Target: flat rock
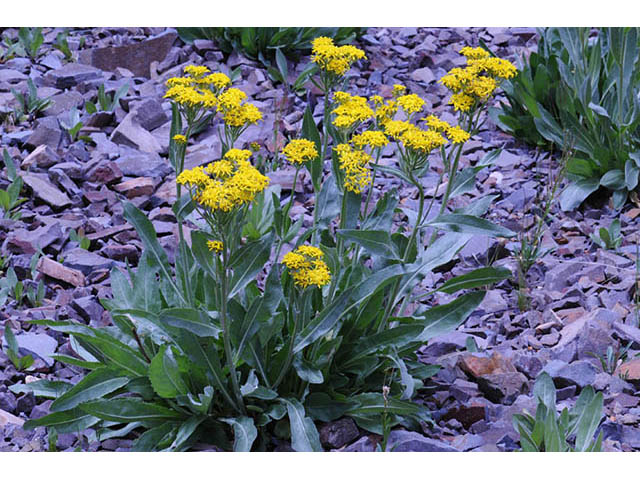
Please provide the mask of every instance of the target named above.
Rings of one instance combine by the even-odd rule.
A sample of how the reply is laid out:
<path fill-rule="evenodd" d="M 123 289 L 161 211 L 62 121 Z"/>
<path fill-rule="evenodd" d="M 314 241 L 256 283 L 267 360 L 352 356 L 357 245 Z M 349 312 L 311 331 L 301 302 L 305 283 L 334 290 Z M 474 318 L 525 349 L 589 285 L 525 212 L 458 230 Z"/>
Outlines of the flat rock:
<path fill-rule="evenodd" d="M 146 98 L 135 106 L 134 111 L 134 116 L 137 122 L 145 129 L 149 131 L 153 130 L 163 125 L 169 121 L 169 118 L 158 101 L 153 98 Z"/>
<path fill-rule="evenodd" d="M 45 275 L 56 279 L 77 287 L 84 286 L 85 284 L 85 277 L 82 272 L 65 266 L 47 257 L 41 257 L 38 262 L 36 269 Z"/>
<path fill-rule="evenodd" d="M 136 76 L 150 78 L 150 66 L 152 62 L 161 62 L 166 56 L 177 37 L 176 31 L 168 31 L 144 41 L 122 46 L 113 46 L 90 49 L 81 51 L 79 55 L 79 61 L 106 71 L 114 71 L 119 67 L 129 70 Z"/>
<path fill-rule="evenodd" d="M 155 137 L 141 126 L 134 117 L 134 113 L 132 112 L 127 115 L 113 132 L 110 139 L 114 143 L 128 146 L 146 152 L 158 152 L 162 151 L 162 147 Z"/>
<path fill-rule="evenodd" d="M 393 430 L 390 434 L 388 439 L 387 450 L 395 452 L 457 452 L 458 450 L 450 445 L 441 441 L 428 438 L 415 432 L 411 432 L 402 430 Z"/>
<path fill-rule="evenodd" d="M 426 83 L 428 84 L 434 82 L 436 79 L 432 69 L 428 67 L 417 69 L 410 74 L 410 78 L 415 81 L 420 82 Z"/>
<path fill-rule="evenodd" d="M 64 255 L 64 260 L 63 264 L 68 267 L 80 271 L 86 275 L 90 274 L 92 271 L 100 269 L 109 269 L 114 265 L 114 261 L 80 248 L 76 248 L 68 252 Z"/>
<path fill-rule="evenodd" d="M 146 177 L 140 177 L 132 179 L 120 183 L 114 186 L 113 188 L 120 193 L 126 195 L 129 199 L 141 196 L 147 196 L 152 194 L 155 186 L 152 178 Z"/>
<path fill-rule="evenodd" d="M 73 90 L 69 90 L 53 96 L 49 98 L 54 103 L 45 111 L 45 115 L 54 116 L 67 112 L 74 108 L 80 108 L 84 103 L 84 97 L 78 92 Z"/>
<path fill-rule="evenodd" d="M 519 395 L 528 391 L 528 378 L 519 372 L 508 372 L 506 373 L 499 373 L 483 375 L 477 378 L 477 382 L 480 389 L 485 395 L 485 397 L 494 403 L 503 403 L 508 405 L 512 404 Z"/>
<path fill-rule="evenodd" d="M 24 420 L 10 413 L 0 409 L 0 426 L 11 424 L 21 426 L 24 424 Z"/>
<path fill-rule="evenodd" d="M 54 362 L 50 355 L 56 352 L 58 344 L 55 339 L 45 334 L 29 333 L 18 334 L 15 337 L 19 347 L 34 353 L 42 359 L 48 366 L 52 366 Z"/>
<path fill-rule="evenodd" d="M 494 352 L 491 357 L 482 356 L 473 354 L 462 355 L 458 360 L 458 366 L 466 373 L 474 379 L 483 375 L 512 372 L 517 372 L 517 371 L 511 362 L 503 357 L 500 353 Z"/>
<path fill-rule="evenodd" d="M 35 148 L 42 145 L 47 145 L 55 150 L 59 147 L 62 139 L 62 132 L 57 118 L 53 117 L 44 117 L 36 121 L 36 126 L 25 141 L 26 147 Z"/>
<path fill-rule="evenodd" d="M 143 177 L 145 176 L 164 177 L 173 171 L 172 167 L 164 159 L 154 152 L 148 153 L 135 150 L 121 145 L 120 150 L 120 158 L 116 159 L 116 163 L 124 175 L 128 176 Z"/>
<path fill-rule="evenodd" d="M 66 89 L 87 81 L 96 80 L 102 78 L 102 72 L 98 69 L 91 66 L 77 63 L 68 63 L 61 68 L 47 72 L 44 77 L 48 84 L 60 89 Z"/>
<path fill-rule="evenodd" d="M 359 437 L 359 431 L 354 421 L 350 418 L 342 418 L 342 419 L 323 425 L 320 429 L 319 433 L 321 442 L 325 447 L 334 448 L 340 448 Z"/>
<path fill-rule="evenodd" d="M 23 173 L 22 176 L 25 184 L 31 188 L 35 196 L 57 209 L 60 209 L 71 205 L 71 201 L 65 193 L 61 191 L 51 183 L 45 175 L 30 173 Z"/>
<path fill-rule="evenodd" d="M 34 164 L 42 168 L 50 167 L 56 164 L 60 161 L 60 157 L 58 155 L 49 145 L 44 144 L 39 146 L 24 159 L 21 164 L 23 169 L 28 169 Z"/>

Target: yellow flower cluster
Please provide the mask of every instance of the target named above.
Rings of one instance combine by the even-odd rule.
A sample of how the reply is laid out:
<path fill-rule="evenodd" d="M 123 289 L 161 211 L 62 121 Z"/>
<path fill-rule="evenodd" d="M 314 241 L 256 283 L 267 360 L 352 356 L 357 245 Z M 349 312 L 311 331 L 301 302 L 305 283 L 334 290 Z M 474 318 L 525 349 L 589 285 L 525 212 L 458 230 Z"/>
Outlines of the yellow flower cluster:
<path fill-rule="evenodd" d="M 433 115 L 430 115 L 422 119 L 430 128 L 438 132 L 444 132 L 451 142 L 456 143 L 463 143 L 470 139 L 470 134 L 458 126 L 452 126 L 447 122 Z"/>
<path fill-rule="evenodd" d="M 213 211 L 229 212 L 235 208 L 244 205 L 253 201 L 256 195 L 264 190 L 269 184 L 269 178 L 261 174 L 248 160 L 252 153 L 247 150 L 231 149 L 225 154 L 224 158 L 207 166 L 206 170 L 202 167 L 196 167 L 192 169 L 183 171 L 177 178 L 178 184 L 187 185 L 193 189 L 192 193 L 193 197 L 197 202 Z"/>
<path fill-rule="evenodd" d="M 174 77 L 167 80 L 166 84 L 168 89 L 164 97 L 172 100 L 184 107 L 195 109 L 201 108 L 216 109 L 222 116 L 225 123 L 232 127 L 241 127 L 249 124 L 253 124 L 262 119 L 262 114 L 255 105 L 243 102 L 247 96 L 241 90 L 234 88 L 228 88 L 231 84 L 230 78 L 225 74 L 218 72 L 207 75 L 210 71 L 206 66 L 187 65 L 184 69 L 186 77 Z"/>
<path fill-rule="evenodd" d="M 291 252 L 285 254 L 281 262 L 289 269 L 290 273 L 293 278 L 296 285 L 304 288 L 314 285 L 320 287 L 328 284 L 331 280 L 331 275 L 326 264 L 322 259 L 324 254 L 319 248 L 311 246 L 304 245 Z"/>
<path fill-rule="evenodd" d="M 423 130 L 407 121 L 393 120 L 385 123 L 385 133 L 392 138 L 402 143 L 404 147 L 418 153 L 423 154 L 430 152 L 434 149 L 446 144 L 446 139 L 435 129 L 431 129 Z"/>
<path fill-rule="evenodd" d="M 331 38 L 325 37 L 318 37 L 312 41 L 312 53 L 311 60 L 315 63 L 322 69 L 330 73 L 340 76 L 344 75 L 351 67 L 354 62 L 361 59 L 366 59 L 365 52 L 351 45 L 340 46 L 336 46 Z"/>
<path fill-rule="evenodd" d="M 207 240 L 207 245 L 210 251 L 213 251 L 217 253 L 221 252 L 223 249 L 223 242 L 219 241 L 215 241 L 209 240 L 208 242 Z"/>
<path fill-rule="evenodd" d="M 512 63 L 506 60 L 494 57 L 490 57 L 488 52 L 481 48 L 463 47 L 460 53 L 466 57 L 466 66 L 462 68 L 454 68 L 441 78 L 440 82 L 453 93 L 450 102 L 456 110 L 465 112 L 470 110 L 476 102 L 484 102 L 492 95 L 499 85 L 500 81 L 511 78 L 516 75 L 517 69 Z"/>
<path fill-rule="evenodd" d="M 351 140 L 351 141 L 357 148 L 362 149 L 366 146 L 369 146 L 371 149 L 384 147 L 388 144 L 388 140 L 383 132 L 379 131 L 371 130 L 367 130 L 360 134 L 354 135 Z"/>
<path fill-rule="evenodd" d="M 181 144 L 186 144 L 187 142 L 187 140 L 185 136 L 180 134 L 177 134 L 172 137 L 172 138 L 176 143 Z"/>
<path fill-rule="evenodd" d="M 360 194 L 364 188 L 370 184 L 371 180 L 371 175 L 370 171 L 366 166 L 373 158 L 363 150 L 359 149 L 354 149 L 348 144 L 339 144 L 336 148 L 340 169 L 344 171 L 345 175 L 344 184 L 345 189 L 354 193 Z"/>
<path fill-rule="evenodd" d="M 306 139 L 293 139 L 282 151 L 282 153 L 290 163 L 300 165 L 310 160 L 317 158 L 318 154 L 315 143 Z"/>
<path fill-rule="evenodd" d="M 254 124 L 262 119 L 262 115 L 258 108 L 252 104 L 243 102 L 247 97 L 246 93 L 236 88 L 230 88 L 222 92 L 218 97 L 218 110 L 221 114 L 225 123 L 232 127 L 241 127 L 248 124 Z"/>
<path fill-rule="evenodd" d="M 424 100 L 415 94 L 407 94 L 409 95 L 404 95 L 397 98 L 397 102 L 409 116 L 422 110 L 425 104 Z"/>
<path fill-rule="evenodd" d="M 352 96 L 345 92 L 339 91 L 334 93 L 334 99 L 339 105 L 331 112 L 336 115 L 333 123 L 336 127 L 346 129 L 352 127 L 373 117 L 374 113 L 368 104 L 366 98 L 358 96 Z"/>

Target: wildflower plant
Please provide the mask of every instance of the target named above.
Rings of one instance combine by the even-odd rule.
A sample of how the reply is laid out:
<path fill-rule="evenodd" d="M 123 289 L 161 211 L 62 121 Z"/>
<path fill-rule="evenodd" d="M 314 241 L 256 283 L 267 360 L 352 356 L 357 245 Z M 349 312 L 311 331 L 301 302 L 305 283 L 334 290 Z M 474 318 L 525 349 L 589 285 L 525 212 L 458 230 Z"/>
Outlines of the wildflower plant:
<path fill-rule="evenodd" d="M 186 67 L 185 76 L 169 80 L 166 97 L 173 102 L 169 158 L 176 172 L 177 198 L 174 206 L 179 234 L 175 265 L 171 266 L 149 219 L 131 203 L 124 204 L 124 215 L 135 227 L 145 248 L 135 272 L 111 271 L 112 299 L 102 299 L 115 325 L 100 329 L 73 322 L 34 321 L 71 334 L 78 343 L 78 357 L 57 358 L 92 370 L 79 384 L 60 389 L 48 416 L 25 423 L 26 428 L 54 425 L 59 433 L 95 427 L 99 437 L 135 435 L 134 450 L 185 450 L 201 439 L 231 451 L 268 450 L 276 439 L 290 441 L 294 451 L 322 450 L 314 421 L 329 422 L 348 415 L 363 428 L 381 435 L 399 423 L 412 429 L 429 420 L 428 410 L 410 400 L 423 382 L 439 368 L 419 362 L 415 351 L 432 337 L 458 327 L 483 300 L 484 291 L 469 291 L 451 302 L 430 308 L 415 291 L 429 271 L 452 260 L 473 234 L 512 237 L 511 231 L 477 217 L 487 210 L 491 197 L 427 223 L 422 178 L 429 167 L 430 154 L 453 151 L 476 130 L 423 119 L 425 102 L 399 85 L 390 99 L 360 97 L 347 92 L 346 72 L 366 54 L 353 46 L 336 47 L 328 37 L 313 41 L 314 82 L 324 91 L 325 110 L 321 129 L 306 108 L 300 134 L 279 152 L 297 171 L 288 202 L 254 164 L 253 151 L 238 143 L 239 134 L 262 116 L 228 77 L 197 66 Z M 374 200 L 373 192 L 376 176 L 391 173 L 419 190 L 420 210 L 403 230 L 394 231 L 394 216 L 400 212 L 395 189 Z M 222 156 L 185 171 L 186 146 L 197 139 L 198 124 L 218 121 Z M 292 224 L 290 213 L 298 172 L 303 168 L 310 172 L 315 200 L 312 225 L 304 229 L 302 219 Z M 505 278 L 505 270 L 489 268 L 478 275 L 473 272 L 447 281 L 439 290 L 450 294 L 480 287 Z M 396 152 L 394 167 L 379 165 L 382 149 L 392 147 Z M 431 239 L 424 234 L 427 227 L 446 232 Z M 21 387 L 35 391 L 46 384 L 33 382 Z M 466 190 L 459 184 L 449 192 L 452 197 Z M 458 161 L 452 161 L 448 171 L 453 177 Z"/>

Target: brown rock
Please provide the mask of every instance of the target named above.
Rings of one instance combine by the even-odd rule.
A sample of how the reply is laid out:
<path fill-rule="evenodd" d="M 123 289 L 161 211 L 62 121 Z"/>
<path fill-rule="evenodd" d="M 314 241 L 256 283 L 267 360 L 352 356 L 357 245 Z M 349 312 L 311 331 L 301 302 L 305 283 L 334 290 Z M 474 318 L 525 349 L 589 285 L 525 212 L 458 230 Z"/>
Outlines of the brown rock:
<path fill-rule="evenodd" d="M 153 61 L 163 61 L 177 37 L 176 31 L 167 31 L 160 35 L 141 42 L 129 45 L 99 48 L 81 51 L 79 57 L 80 62 L 91 65 L 105 71 L 115 71 L 119 67 L 129 70 L 135 75 L 150 78 L 150 66 Z"/>
<path fill-rule="evenodd" d="M 22 168 L 27 169 L 35 164 L 39 167 L 49 167 L 59 162 L 60 158 L 50 146 L 43 144 L 38 147 L 22 161 Z"/>
<path fill-rule="evenodd" d="M 113 236 L 123 231 L 132 229 L 134 227 L 127 223 L 109 228 L 87 235 L 87 237 L 89 240 L 93 241 Z"/>
<path fill-rule="evenodd" d="M 47 257 L 41 257 L 38 262 L 36 269 L 40 272 L 47 276 L 60 280 L 77 287 L 85 285 L 85 278 L 83 273 L 77 270 L 65 266 Z"/>
<path fill-rule="evenodd" d="M 14 424 L 20 426 L 24 425 L 24 420 L 21 419 L 17 417 L 10 413 L 0 409 L 0 426 L 3 426 L 9 424 Z"/>
<path fill-rule="evenodd" d="M 458 366 L 466 373 L 472 377 L 476 378 L 484 375 L 518 372 L 509 360 L 503 358 L 501 354 L 495 351 L 491 357 L 483 357 L 471 354 L 461 356 L 458 361 Z"/>
<path fill-rule="evenodd" d="M 469 404 L 456 407 L 449 410 L 441 419 L 446 422 L 451 419 L 457 420 L 467 429 L 469 429 L 471 425 L 481 420 L 486 419 L 487 411 L 484 403 L 480 401 L 474 400 Z"/>
<path fill-rule="evenodd" d="M 622 376 L 625 380 L 632 381 L 640 381 L 640 357 L 632 360 L 625 362 L 617 369 L 616 373 Z"/>
<path fill-rule="evenodd" d="M 124 194 L 130 199 L 141 196 L 147 196 L 152 194 L 154 190 L 154 183 L 152 178 L 146 177 L 140 177 L 125 181 L 119 184 L 115 185 L 114 189 L 120 193 Z"/>
<path fill-rule="evenodd" d="M 107 185 L 115 182 L 121 180 L 124 175 L 116 163 L 108 160 L 102 160 L 87 173 L 87 180 Z"/>

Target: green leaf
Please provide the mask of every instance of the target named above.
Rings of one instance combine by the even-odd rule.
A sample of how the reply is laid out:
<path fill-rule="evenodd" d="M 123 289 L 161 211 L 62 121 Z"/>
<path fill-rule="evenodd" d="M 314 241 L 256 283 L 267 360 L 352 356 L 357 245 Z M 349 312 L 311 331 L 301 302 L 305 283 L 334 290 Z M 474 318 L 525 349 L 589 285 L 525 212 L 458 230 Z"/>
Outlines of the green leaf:
<path fill-rule="evenodd" d="M 300 353 L 295 356 L 294 360 L 293 365 L 298 375 L 302 380 L 311 384 L 321 384 L 325 381 L 321 370 L 315 367 L 312 363 L 305 359 L 303 355 Z"/>
<path fill-rule="evenodd" d="M 333 398 L 328 394 L 324 392 L 314 392 L 307 397 L 306 404 L 306 408 L 312 418 L 324 422 L 330 422 L 336 420 L 341 417 L 354 405 L 353 402 Z"/>
<path fill-rule="evenodd" d="M 7 176 L 8 180 L 12 182 L 18 178 L 17 171 L 15 163 L 10 155 L 6 149 L 3 149 L 3 159 L 7 172 Z"/>
<path fill-rule="evenodd" d="M 576 208 L 592 193 L 598 189 L 600 183 L 598 179 L 590 178 L 585 178 L 571 183 L 562 193 L 560 196 L 560 203 L 562 211 L 568 211 Z"/>
<path fill-rule="evenodd" d="M 492 284 L 512 277 L 511 271 L 505 268 L 484 267 L 475 270 L 469 273 L 455 277 L 447 281 L 434 292 L 443 292 L 447 294 L 451 294 L 460 290 L 474 288 Z"/>
<path fill-rule="evenodd" d="M 315 143 L 317 152 L 319 153 L 318 157 L 310 162 L 308 166 L 314 188 L 317 192 L 321 184 L 320 182 L 323 170 L 323 158 L 321 158 L 322 146 L 321 136 L 317 126 L 313 118 L 313 113 L 311 110 L 310 105 L 307 105 L 303 117 L 302 129 L 301 130 L 302 137 Z"/>
<path fill-rule="evenodd" d="M 76 433 L 91 427 L 101 420 L 85 412 L 79 408 L 70 410 L 61 412 L 55 412 L 40 418 L 26 421 L 23 426 L 24 430 L 31 430 L 35 428 L 44 426 L 49 427 L 54 427 L 58 433 Z"/>
<path fill-rule="evenodd" d="M 388 231 L 362 230 L 351 230 L 344 229 L 337 230 L 337 234 L 347 240 L 351 240 L 364 248 L 374 255 L 378 255 L 384 258 L 391 259 L 398 259 L 398 254 L 394 244 Z"/>
<path fill-rule="evenodd" d="M 625 164 L 625 187 L 630 191 L 634 190 L 638 184 L 640 169 L 632 159 L 628 159 Z"/>
<path fill-rule="evenodd" d="M 293 353 L 299 352 L 307 346 L 326 334 L 337 324 L 340 319 L 348 310 L 347 305 L 350 305 L 350 298 L 353 288 L 349 288 L 328 306 L 324 309 L 310 322 L 306 326 L 299 334 L 293 348 Z"/>
<path fill-rule="evenodd" d="M 327 228 L 331 221 L 339 215 L 341 207 L 340 202 L 341 202 L 340 193 L 337 186 L 335 178 L 333 174 L 329 174 L 322 183 L 320 191 L 317 195 L 317 221 L 316 226 L 319 228 Z"/>
<path fill-rule="evenodd" d="M 224 422 L 232 426 L 234 433 L 234 447 L 233 445 L 234 452 L 250 452 L 253 444 L 257 436 L 257 431 L 253 419 L 245 416 L 240 417 L 220 419 Z"/>
<path fill-rule="evenodd" d="M 5 324 L 4 337 L 8 347 L 9 351 L 18 356 L 19 347 L 12 330 L 8 324 Z M 9 272 L 13 272 L 12 268 Z"/>
<path fill-rule="evenodd" d="M 22 393 L 32 393 L 37 396 L 48 398 L 58 398 L 72 387 L 74 386 L 67 382 L 60 381 L 38 380 L 33 382 L 22 384 L 15 384 L 8 387 L 10 391 L 17 394 Z"/>
<path fill-rule="evenodd" d="M 192 333 L 200 337 L 209 337 L 218 338 L 221 331 L 219 327 L 212 323 L 211 319 L 207 313 L 199 310 L 186 308 L 173 308 L 164 310 L 159 315 L 160 322 L 163 322 L 173 327 L 183 329 Z"/>
<path fill-rule="evenodd" d="M 291 432 L 291 444 L 293 449 L 298 452 L 319 452 L 323 451 L 321 446 L 318 432 L 312 420 L 305 415 L 305 410 L 298 400 L 293 398 L 285 398 L 280 401 L 286 404 L 289 420 Z"/>
<path fill-rule="evenodd" d="M 145 250 L 149 252 L 156 262 L 159 267 L 162 274 L 175 291 L 179 298 L 186 303 L 184 297 L 175 283 L 171 273 L 168 258 L 166 253 L 159 243 L 153 225 L 142 211 L 130 202 L 125 202 L 123 208 L 123 215 L 135 228 L 143 243 Z"/>
<path fill-rule="evenodd" d="M 587 451 L 602 417 L 603 401 L 603 397 L 602 392 L 598 392 L 592 399 L 590 403 L 582 410 L 582 413 L 577 423 L 576 446 L 576 451 Z M 591 388 L 590 386 L 585 388 Z"/>
<path fill-rule="evenodd" d="M 116 422 L 155 421 L 178 420 L 183 418 L 183 414 L 156 404 L 143 402 L 137 400 L 126 398 L 115 398 L 117 399 L 100 400 L 82 404 L 81 409 L 88 413 L 102 419 Z"/>
<path fill-rule="evenodd" d="M 492 223 L 484 219 L 470 215 L 460 214 L 443 214 L 428 222 L 424 225 L 447 231 L 459 233 L 483 235 L 494 237 L 501 237 L 510 238 L 516 235 L 515 233 L 504 227 Z"/>
<path fill-rule="evenodd" d="M 424 326 L 424 329 L 416 341 L 420 341 L 425 342 L 435 337 L 454 330 L 467 319 L 470 314 L 478 307 L 484 298 L 486 291 L 467 293 L 447 304 L 434 307 L 427 311 L 423 316 L 416 319 Z"/>
<path fill-rule="evenodd" d="M 75 333 L 74 336 L 80 341 L 85 342 L 97 350 L 96 354 L 98 353 L 107 360 L 107 362 L 128 372 L 134 376 L 146 376 L 148 365 L 137 352 L 130 347 L 112 337 L 108 334 L 100 331 L 96 331 L 94 333 L 100 337 L 81 333 Z"/>
<path fill-rule="evenodd" d="M 269 259 L 273 242 L 273 234 L 270 234 L 257 241 L 248 243 L 238 250 L 231 262 L 231 267 L 233 270 L 233 275 L 230 282 L 228 299 L 232 299 L 236 295 L 260 273 Z"/>
<path fill-rule="evenodd" d="M 167 345 L 163 345 L 155 357 L 153 358 L 149 367 L 149 378 L 155 392 L 162 398 L 174 398 L 178 396 L 187 394 L 189 390 L 181 375 L 178 365 L 173 355 L 171 350 Z"/>
<path fill-rule="evenodd" d="M 381 393 L 365 393 L 356 395 L 349 398 L 358 404 L 347 411 L 348 414 L 378 414 L 387 412 L 392 414 L 412 416 L 421 414 L 424 410 L 423 406 L 410 402 L 391 397 L 386 401 Z"/>
<path fill-rule="evenodd" d="M 542 372 L 537 378 L 534 385 L 533 394 L 534 397 L 539 399 L 550 411 L 555 411 L 556 405 L 556 389 L 552 379 L 546 372 Z"/>
<path fill-rule="evenodd" d="M 544 425 L 544 443 L 546 452 L 562 452 L 566 451 L 566 443 L 564 438 L 562 438 L 556 417 L 555 406 L 553 410 L 548 410 Z"/>
<path fill-rule="evenodd" d="M 86 375 L 83 379 L 52 403 L 50 409 L 53 413 L 72 409 L 83 403 L 101 398 L 110 393 L 115 391 L 124 386 L 129 382 L 129 378 L 124 376 L 120 376 L 118 371 L 107 367 L 103 367 L 93 371 Z"/>
<path fill-rule="evenodd" d="M 600 180 L 600 185 L 601 185 L 612 190 L 619 190 L 625 188 L 625 176 L 623 171 L 618 169 L 614 169 L 609 171 L 602 176 Z"/>
<path fill-rule="evenodd" d="M 203 416 L 199 417 L 192 417 L 187 420 L 179 427 L 174 440 L 171 446 L 167 450 L 171 451 L 183 449 L 184 446 L 194 434 L 200 424 L 205 421 L 206 417 Z"/>
<path fill-rule="evenodd" d="M 359 340 L 352 350 L 349 351 L 349 355 L 344 364 L 346 366 L 355 364 L 361 359 L 387 348 L 392 348 L 403 349 L 406 345 L 418 341 L 418 337 L 424 329 L 424 325 L 404 325 L 384 330 L 383 331 L 365 337 Z"/>

